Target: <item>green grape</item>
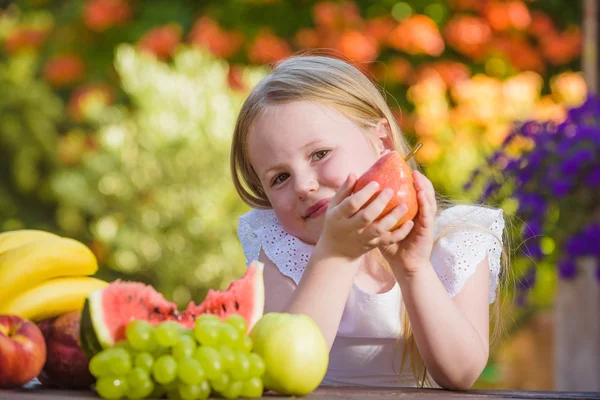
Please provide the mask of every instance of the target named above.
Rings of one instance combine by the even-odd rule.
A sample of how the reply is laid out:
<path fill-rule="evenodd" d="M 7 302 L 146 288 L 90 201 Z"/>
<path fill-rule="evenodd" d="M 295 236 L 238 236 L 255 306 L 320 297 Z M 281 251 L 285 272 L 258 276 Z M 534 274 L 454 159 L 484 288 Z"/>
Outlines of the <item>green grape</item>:
<path fill-rule="evenodd" d="M 235 352 L 235 360 L 234 367 L 230 371 L 232 378 L 237 381 L 243 381 L 250 377 L 250 368 L 251 364 L 249 358 L 247 354 L 239 350 Z"/>
<path fill-rule="evenodd" d="M 236 358 L 235 356 L 235 352 L 229 347 L 225 346 L 221 346 L 219 350 L 221 357 L 223 368 L 229 370 L 234 367 Z"/>
<path fill-rule="evenodd" d="M 96 381 L 95 387 L 97 392 L 102 398 L 107 399 L 119 399 L 125 395 L 127 389 L 125 380 L 121 378 L 109 377 L 102 377 Z"/>
<path fill-rule="evenodd" d="M 211 347 L 204 346 L 200 346 L 195 350 L 194 358 L 199 361 L 208 379 L 213 379 L 217 377 L 222 373 L 223 369 L 221 357 L 218 351 Z"/>
<path fill-rule="evenodd" d="M 110 373 L 115 376 L 124 376 L 131 370 L 132 366 L 132 362 L 130 354 L 126 350 L 122 348 L 112 348 L 105 351 L 109 352 L 110 362 Z"/>
<path fill-rule="evenodd" d="M 204 322 L 202 323 L 196 323 L 194 330 L 194 336 L 197 341 L 202 345 L 207 346 L 214 346 L 218 344 L 219 334 L 219 327 L 221 326 L 213 322 Z"/>
<path fill-rule="evenodd" d="M 133 353 L 137 353 L 136 349 L 133 348 L 130 343 L 126 340 L 120 340 L 122 341 L 118 341 L 113 347 L 114 348 L 119 348 L 124 350 L 130 354 L 131 356 Z"/>
<path fill-rule="evenodd" d="M 239 343 L 241 342 L 242 336 L 234 326 L 227 324 L 222 324 L 218 330 L 218 343 L 224 345 L 234 348 L 238 347 Z"/>
<path fill-rule="evenodd" d="M 251 398 L 258 398 L 262 397 L 264 389 L 262 380 L 258 376 L 247 380 L 243 384 L 243 388 L 241 394 L 242 397 Z"/>
<path fill-rule="evenodd" d="M 177 359 L 187 357 L 192 357 L 195 351 L 196 347 L 196 342 L 193 337 L 187 336 L 181 336 L 178 343 L 173 347 L 172 351 L 172 355 Z"/>
<path fill-rule="evenodd" d="M 101 351 L 92 357 L 89 363 L 89 368 L 90 372 L 94 377 L 99 378 L 105 376 L 110 375 L 110 367 L 111 359 L 110 352 L 105 351 Z"/>
<path fill-rule="evenodd" d="M 152 373 L 153 376 L 156 381 L 161 384 L 165 384 L 171 382 L 176 378 L 177 374 L 177 363 L 173 357 L 169 355 L 161 355 L 155 362 L 153 366 Z"/>
<path fill-rule="evenodd" d="M 127 397 L 131 399 L 142 399 L 149 396 L 153 392 L 154 388 L 154 384 L 151 379 L 147 371 L 140 368 L 134 368 L 128 373 L 126 377 L 127 387 Z"/>
<path fill-rule="evenodd" d="M 167 399 L 172 400 L 183 400 L 179 392 L 179 391 L 178 387 L 177 389 L 171 391 L 167 391 Z"/>
<path fill-rule="evenodd" d="M 154 327 L 149 322 L 142 320 L 134 320 L 129 323 L 126 328 L 126 337 L 132 348 L 141 351 L 151 351 L 156 345 L 154 335 Z"/>
<path fill-rule="evenodd" d="M 222 321 L 217 315 L 206 313 L 207 314 L 202 314 L 196 318 L 195 323 L 197 325 L 201 323 L 213 323 L 218 324 L 222 323 Z"/>
<path fill-rule="evenodd" d="M 226 373 L 222 374 L 213 379 L 210 379 L 210 384 L 213 389 L 218 392 L 221 392 L 226 389 L 231 381 L 231 378 L 229 374 Z"/>
<path fill-rule="evenodd" d="M 154 359 L 152 355 L 150 353 L 146 352 L 141 352 L 136 355 L 134 359 L 134 367 L 143 369 L 145 371 L 150 373 L 152 371 L 152 367 L 154 363 Z"/>
<path fill-rule="evenodd" d="M 193 385 L 198 384 L 205 379 L 205 374 L 199 361 L 193 358 L 182 358 L 177 360 L 178 362 L 178 376 L 181 381 L 187 384 Z"/>
<path fill-rule="evenodd" d="M 177 379 L 172 380 L 172 381 L 162 385 L 166 392 L 170 392 L 175 391 L 177 392 L 181 382 Z"/>
<path fill-rule="evenodd" d="M 264 374 L 266 366 L 265 365 L 264 361 L 258 354 L 254 353 L 249 353 L 248 356 L 250 363 L 250 368 L 249 373 L 251 377 L 260 377 Z"/>
<path fill-rule="evenodd" d="M 244 383 L 240 381 L 232 381 L 226 388 L 226 389 L 220 392 L 222 396 L 228 399 L 235 399 L 240 396 L 241 393 L 243 389 Z"/>
<path fill-rule="evenodd" d="M 241 335 L 245 335 L 247 330 L 247 325 L 246 321 L 241 315 L 235 314 L 227 318 L 226 323 L 232 325 Z"/>
<path fill-rule="evenodd" d="M 239 348 L 246 353 L 248 353 L 252 350 L 253 344 L 252 339 L 248 336 L 246 336 L 244 335 L 239 345 Z"/>
<path fill-rule="evenodd" d="M 180 329 L 179 325 L 175 322 L 171 321 L 167 321 L 159 324 L 155 329 L 155 335 L 157 343 L 161 346 L 170 347 L 174 346 L 178 342 L 180 338 Z"/>
<path fill-rule="evenodd" d="M 179 394 L 181 398 L 186 400 L 201 399 L 206 399 L 210 394 L 210 387 L 206 381 L 201 381 L 200 383 L 194 384 L 181 384 L 179 387 Z"/>
<path fill-rule="evenodd" d="M 166 391 L 166 390 L 163 385 L 157 384 L 155 386 L 154 384 L 154 389 L 150 395 L 147 397 L 154 399 L 159 399 L 163 397 L 165 395 Z"/>

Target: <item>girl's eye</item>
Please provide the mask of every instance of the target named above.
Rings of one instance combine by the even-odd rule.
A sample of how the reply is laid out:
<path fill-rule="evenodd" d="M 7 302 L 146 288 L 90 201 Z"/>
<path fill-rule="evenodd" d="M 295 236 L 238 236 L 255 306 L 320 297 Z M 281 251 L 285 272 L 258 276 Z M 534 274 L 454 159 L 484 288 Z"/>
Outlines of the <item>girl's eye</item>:
<path fill-rule="evenodd" d="M 313 153 L 312 158 L 315 162 L 316 161 L 323 159 L 328 153 L 329 155 L 330 150 L 321 150 L 314 153 Z"/>
<path fill-rule="evenodd" d="M 283 173 L 278 175 L 272 180 L 271 185 L 272 186 L 273 186 L 282 182 L 289 177 L 289 174 L 285 173 Z"/>

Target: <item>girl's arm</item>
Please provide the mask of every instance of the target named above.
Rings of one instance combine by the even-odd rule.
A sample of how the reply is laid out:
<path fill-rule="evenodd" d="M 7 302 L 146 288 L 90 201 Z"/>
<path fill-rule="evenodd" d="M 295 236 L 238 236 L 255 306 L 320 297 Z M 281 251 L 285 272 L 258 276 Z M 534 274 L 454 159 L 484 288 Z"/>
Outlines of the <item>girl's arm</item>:
<path fill-rule="evenodd" d="M 374 222 L 392 198 L 392 190 L 385 190 L 377 195 L 378 183 L 372 183 L 353 194 L 352 189 L 357 179 L 352 173 L 332 198 L 325 216 L 324 227 L 299 284 L 293 293 L 286 311 L 292 313 L 301 313 L 313 318 L 321 330 L 330 348 L 334 342 L 346 302 L 356 274 L 363 259 L 363 255 L 380 245 L 387 245 L 399 241 L 408 234 L 410 227 L 400 228 L 393 232 L 388 232 L 404 214 L 403 208 L 397 207 L 381 220 Z M 368 201 L 376 195 L 375 199 L 367 205 Z"/>
<path fill-rule="evenodd" d="M 489 265 L 486 257 L 477 267 L 475 273 L 468 279 L 463 288 L 453 299 L 449 296 L 430 263 L 414 270 L 411 274 L 396 273 L 413 331 L 415 340 L 421 356 L 432 378 L 441 386 L 448 389 L 465 390 L 470 388 L 482 372 L 488 360 L 489 350 L 489 306 L 488 302 L 489 286 Z"/>
<path fill-rule="evenodd" d="M 360 258 L 351 259 L 335 255 L 322 246 L 317 245 L 315 248 L 301 280 L 291 297 L 291 302 L 287 308 L 287 312 L 308 315 L 315 321 L 320 328 L 330 349 L 336 336 L 346 302 L 356 274 L 360 265 Z"/>

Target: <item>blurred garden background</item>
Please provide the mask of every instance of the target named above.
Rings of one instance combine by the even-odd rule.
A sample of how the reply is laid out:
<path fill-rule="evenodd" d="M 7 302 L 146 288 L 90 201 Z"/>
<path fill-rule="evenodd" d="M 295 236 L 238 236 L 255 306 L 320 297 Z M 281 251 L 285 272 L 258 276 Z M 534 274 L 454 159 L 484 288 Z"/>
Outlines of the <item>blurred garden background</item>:
<path fill-rule="evenodd" d="M 571 279 L 577 272 L 576 257 L 598 257 L 596 244 L 599 237 L 600 136 L 595 128 L 600 106 L 589 94 L 581 71 L 583 4 L 575 0 L 358 0 L 336 1 L 300 0 L 21 0 L 0 3 L 0 231 L 25 228 L 45 229 L 86 242 L 98 257 L 103 279 L 134 279 L 149 283 L 182 306 L 191 300 L 200 302 L 209 288 L 224 288 L 245 271 L 244 257 L 236 235 L 237 217 L 248 210 L 235 193 L 229 174 L 229 144 L 236 113 L 249 90 L 277 60 L 304 50 L 319 51 L 350 59 L 383 87 L 410 142 L 424 143 L 416 157 L 440 193 L 460 201 L 480 201 L 505 209 L 509 224 L 512 266 L 504 293 L 506 334 L 476 387 L 511 389 L 552 389 L 552 307 L 558 279 Z"/>

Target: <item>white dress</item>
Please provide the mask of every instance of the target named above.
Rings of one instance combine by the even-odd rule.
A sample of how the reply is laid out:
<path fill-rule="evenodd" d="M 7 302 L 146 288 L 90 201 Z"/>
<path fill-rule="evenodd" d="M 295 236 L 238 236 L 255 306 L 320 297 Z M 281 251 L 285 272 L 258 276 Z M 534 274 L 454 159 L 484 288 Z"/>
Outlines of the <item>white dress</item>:
<path fill-rule="evenodd" d="M 401 333 L 400 307 L 402 299 L 398 283 L 386 293 L 374 294 L 366 293 L 355 284 L 350 292 L 336 337 L 330 352 L 330 361 L 327 373 L 322 385 L 331 386 L 340 385 L 411 387 L 416 385 L 408 368 L 398 377 L 399 362 L 402 355 L 402 342 L 397 340 Z M 441 238 L 435 243 L 431 258 L 432 265 L 448 293 L 451 297 L 460 292 L 468 278 L 473 274 L 477 266 L 487 255 L 490 269 L 489 302 L 494 303 L 498 281 L 504 224 L 502 210 L 481 207 L 460 205 L 444 210 L 436 221 L 436 239 L 441 232 Z M 261 248 L 283 274 L 291 278 L 297 284 L 300 280 L 312 252 L 313 247 L 284 231 L 272 210 L 253 210 L 240 217 L 238 234 L 248 263 L 258 258 Z"/>

